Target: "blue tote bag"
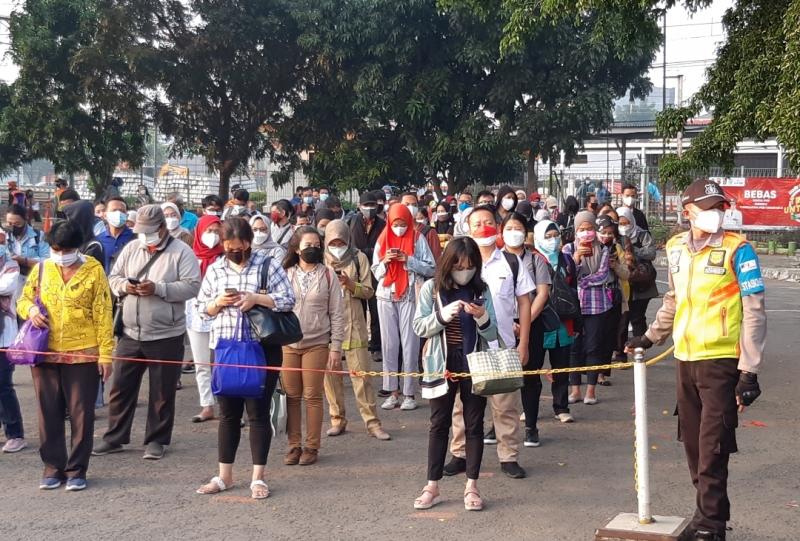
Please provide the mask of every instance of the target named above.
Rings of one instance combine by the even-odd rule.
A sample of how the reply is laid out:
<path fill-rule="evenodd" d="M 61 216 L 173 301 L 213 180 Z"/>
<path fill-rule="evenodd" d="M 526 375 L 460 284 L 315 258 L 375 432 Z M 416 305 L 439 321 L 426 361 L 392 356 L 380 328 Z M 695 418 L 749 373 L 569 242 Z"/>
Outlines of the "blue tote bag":
<path fill-rule="evenodd" d="M 237 330 L 233 339 L 219 339 L 215 348 L 215 357 L 212 375 L 212 391 L 213 395 L 252 399 L 265 398 L 266 376 L 266 360 L 264 352 L 259 342 L 253 340 L 249 324 L 245 321 L 248 317 L 240 312 L 237 318 Z"/>

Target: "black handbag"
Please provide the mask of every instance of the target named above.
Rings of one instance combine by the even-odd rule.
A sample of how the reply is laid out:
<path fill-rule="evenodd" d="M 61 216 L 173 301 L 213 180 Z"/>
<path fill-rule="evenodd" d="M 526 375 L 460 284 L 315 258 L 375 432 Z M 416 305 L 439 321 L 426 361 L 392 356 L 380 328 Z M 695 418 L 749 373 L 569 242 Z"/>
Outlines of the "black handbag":
<path fill-rule="evenodd" d="M 302 341 L 303 335 L 299 320 L 293 312 L 279 312 L 263 306 L 257 305 L 246 313 L 252 328 L 253 336 L 260 340 L 262 344 L 284 346 Z M 263 262 L 260 274 L 259 289 L 259 294 L 268 294 L 270 257 L 267 257 Z"/>

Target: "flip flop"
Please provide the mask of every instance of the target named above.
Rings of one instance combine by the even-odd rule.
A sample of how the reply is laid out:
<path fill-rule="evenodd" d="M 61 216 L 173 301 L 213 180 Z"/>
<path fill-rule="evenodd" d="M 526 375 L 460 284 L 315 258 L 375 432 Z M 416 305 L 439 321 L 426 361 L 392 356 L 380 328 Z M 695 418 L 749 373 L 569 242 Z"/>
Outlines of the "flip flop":
<path fill-rule="evenodd" d="M 270 493 L 268 485 L 262 480 L 255 480 L 251 482 L 250 487 L 252 493 L 251 497 L 256 500 L 265 499 L 269 497 Z M 258 496 L 253 492 L 256 487 L 262 487 L 266 490 L 266 494 L 262 496 Z"/>
<path fill-rule="evenodd" d="M 217 476 L 215 476 L 207 483 L 215 485 L 215 489 L 209 492 L 202 491 L 202 487 L 196 490 L 196 494 L 207 495 L 212 495 L 220 493 L 229 490 L 233 486 L 227 486 L 221 478 Z"/>

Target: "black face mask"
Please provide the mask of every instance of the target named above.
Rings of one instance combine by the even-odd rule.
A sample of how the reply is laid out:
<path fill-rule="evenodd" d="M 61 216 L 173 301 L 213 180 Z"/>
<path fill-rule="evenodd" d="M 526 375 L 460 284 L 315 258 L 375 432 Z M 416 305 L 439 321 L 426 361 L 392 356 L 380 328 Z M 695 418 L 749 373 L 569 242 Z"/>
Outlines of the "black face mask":
<path fill-rule="evenodd" d="M 230 251 L 225 253 L 225 255 L 228 260 L 237 265 L 241 265 L 245 260 L 246 256 L 246 252 L 240 251 Z"/>
<path fill-rule="evenodd" d="M 14 235 L 18 237 L 24 234 L 25 230 L 26 230 L 26 226 L 22 225 L 23 226 L 13 226 L 11 227 L 11 231 Z"/>
<path fill-rule="evenodd" d="M 377 208 L 367 207 L 363 207 L 360 209 L 363 215 L 367 220 L 371 220 L 375 218 L 377 215 Z"/>
<path fill-rule="evenodd" d="M 323 250 L 319 247 L 308 247 L 300 251 L 300 258 L 305 262 L 309 264 L 318 264 L 322 262 L 323 254 Z"/>

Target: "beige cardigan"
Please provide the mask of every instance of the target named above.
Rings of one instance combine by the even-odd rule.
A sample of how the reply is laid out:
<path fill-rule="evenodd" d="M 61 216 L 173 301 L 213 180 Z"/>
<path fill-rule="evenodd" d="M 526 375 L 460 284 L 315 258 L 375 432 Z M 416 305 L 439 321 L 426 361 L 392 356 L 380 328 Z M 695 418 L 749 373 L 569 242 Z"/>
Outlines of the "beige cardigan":
<path fill-rule="evenodd" d="M 345 333 L 345 308 L 341 287 L 335 273 L 320 263 L 314 271 L 310 286 L 305 295 L 301 292 L 299 274 L 297 266 L 291 267 L 286 271 L 295 294 L 296 301 L 293 311 L 299 319 L 304 338 L 299 342 L 288 346 L 295 349 L 306 349 L 311 347 L 330 344 L 331 351 L 341 352 Z"/>

